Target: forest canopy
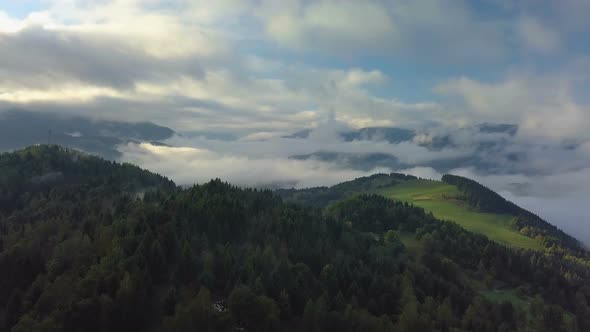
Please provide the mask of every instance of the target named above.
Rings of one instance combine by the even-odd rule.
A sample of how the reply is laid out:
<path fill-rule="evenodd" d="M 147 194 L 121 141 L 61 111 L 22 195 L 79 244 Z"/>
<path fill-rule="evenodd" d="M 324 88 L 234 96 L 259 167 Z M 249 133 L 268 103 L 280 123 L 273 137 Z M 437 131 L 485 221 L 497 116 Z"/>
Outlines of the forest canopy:
<path fill-rule="evenodd" d="M 451 222 L 442 222 L 418 207 L 372 194 L 332 195 L 326 208 L 287 203 L 273 191 L 239 188 L 218 180 L 182 189 L 165 178 L 131 165 L 111 162 L 55 146 L 38 146 L 0 155 L 0 310 L 0 331 L 426 331 L 590 331 L 590 270 L 587 258 L 570 250 L 534 251 L 510 249 L 464 229 Z M 374 187 L 375 178 L 358 182 Z M 564 255 L 576 255 L 577 260 L 563 259 Z"/>

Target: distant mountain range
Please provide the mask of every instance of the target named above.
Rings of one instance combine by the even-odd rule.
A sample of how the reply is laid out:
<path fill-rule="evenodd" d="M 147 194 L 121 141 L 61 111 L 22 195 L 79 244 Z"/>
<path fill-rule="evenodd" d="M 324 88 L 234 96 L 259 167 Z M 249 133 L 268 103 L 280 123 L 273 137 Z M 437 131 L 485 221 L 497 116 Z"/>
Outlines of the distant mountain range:
<path fill-rule="evenodd" d="M 116 149 L 117 145 L 129 142 L 152 142 L 158 144 L 162 140 L 168 139 L 175 133 L 172 129 L 149 122 L 132 123 L 113 121 L 96 121 L 86 117 L 74 116 L 63 116 L 47 113 L 38 113 L 21 110 L 13 110 L 0 113 L 0 151 L 14 150 L 35 144 L 58 144 L 96 154 L 108 159 L 115 159 L 120 156 L 120 152 Z"/>
<path fill-rule="evenodd" d="M 384 153 L 346 153 L 326 151 L 320 151 L 308 154 L 294 155 L 289 158 L 299 160 L 316 160 L 326 162 L 331 162 L 336 163 L 342 167 L 367 171 L 377 168 L 388 168 L 393 169 L 404 168 L 408 166 L 399 162 L 398 158 L 390 154 Z"/>
<path fill-rule="evenodd" d="M 438 151 L 464 147 L 462 141 L 470 140 L 472 153 L 466 156 L 441 158 L 419 163 L 404 162 L 397 156 L 391 153 L 378 152 L 356 153 L 325 150 L 316 151 L 304 154 L 292 155 L 290 159 L 301 160 L 315 160 L 336 163 L 344 168 L 367 171 L 379 168 L 404 169 L 419 166 L 428 166 L 438 170 L 444 172 L 460 167 L 471 167 L 488 172 L 494 172 L 499 169 L 503 169 L 512 162 L 517 161 L 518 157 L 512 153 L 506 152 L 504 148 L 509 145 L 509 139 L 515 136 L 518 131 L 518 125 L 484 123 L 474 126 L 439 134 L 426 131 L 420 132 L 410 129 L 391 127 L 372 127 L 355 130 L 344 131 L 339 134 L 345 142 L 364 141 L 386 142 L 390 144 L 411 143 L 421 146 L 431 151 Z M 284 138 L 301 139 L 308 138 L 313 130 L 307 129 L 284 137 Z M 478 135 L 486 139 L 478 139 Z"/>
<path fill-rule="evenodd" d="M 359 129 L 339 132 L 339 134 L 345 142 L 360 141 L 382 141 L 394 144 L 397 143 L 412 141 L 420 134 L 417 130 L 395 127 L 368 127 Z M 518 131 L 518 125 L 512 124 L 505 124 L 483 123 L 475 126 L 458 130 L 461 131 L 470 131 L 478 133 L 491 134 L 505 134 L 509 136 L 515 136 Z M 430 148 L 437 149 L 443 148 L 452 145 L 449 134 L 443 134 L 439 135 L 431 135 L 433 141 L 420 143 Z M 314 129 L 305 129 L 292 134 L 283 136 L 283 138 L 304 139 L 308 138 Z M 428 131 L 424 131 L 423 134 L 429 134 Z"/>
<path fill-rule="evenodd" d="M 416 135 L 415 130 L 393 127 L 368 127 L 356 130 L 344 131 L 339 133 L 344 141 L 349 142 L 359 140 L 381 141 L 385 141 L 389 143 L 398 143 L 408 141 L 412 141 Z M 284 138 L 307 139 L 313 130 L 314 129 L 306 129 L 299 131 L 292 134 L 283 136 Z"/>

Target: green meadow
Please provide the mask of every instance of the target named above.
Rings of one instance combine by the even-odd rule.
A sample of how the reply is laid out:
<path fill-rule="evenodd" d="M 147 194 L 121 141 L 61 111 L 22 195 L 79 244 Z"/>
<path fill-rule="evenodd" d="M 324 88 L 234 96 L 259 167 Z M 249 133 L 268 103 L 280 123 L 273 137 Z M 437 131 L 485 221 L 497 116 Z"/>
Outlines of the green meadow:
<path fill-rule="evenodd" d="M 461 200 L 457 199 L 461 193 L 456 187 L 439 181 L 425 180 L 410 180 L 391 187 L 379 189 L 378 193 L 390 198 L 408 202 L 425 209 L 425 211 L 430 212 L 436 217 L 442 220 L 452 221 L 473 232 L 485 235 L 490 239 L 507 246 L 535 250 L 542 249 L 542 245 L 537 240 L 524 236 L 512 228 L 514 217 L 509 215 L 477 212 L 464 204 Z"/>
<path fill-rule="evenodd" d="M 419 251 L 421 247 L 420 241 L 415 238 L 415 234 L 403 232 L 399 234 L 400 238 L 400 239 L 410 254 L 417 254 Z"/>

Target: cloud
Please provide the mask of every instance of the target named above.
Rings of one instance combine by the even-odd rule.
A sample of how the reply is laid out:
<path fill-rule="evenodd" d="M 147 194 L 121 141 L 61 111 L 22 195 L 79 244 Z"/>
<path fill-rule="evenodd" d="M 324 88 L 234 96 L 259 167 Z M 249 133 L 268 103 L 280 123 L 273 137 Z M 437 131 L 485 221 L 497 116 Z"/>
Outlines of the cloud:
<path fill-rule="evenodd" d="M 338 68 L 295 62 L 242 50 L 243 38 L 256 38 L 257 15 L 253 9 L 262 4 L 224 0 L 208 6 L 179 0 L 168 2 L 159 1 L 119 0 L 97 2 L 54 0 L 42 12 L 35 12 L 22 19 L 12 18 L 6 14 L 0 15 L 0 48 L 0 104 L 7 108 L 21 108 L 36 111 L 53 111 L 122 120 L 150 119 L 179 130 L 258 132 L 288 132 L 304 127 L 312 127 L 332 113 L 339 119 L 357 127 L 379 124 L 395 125 L 403 122 L 418 123 L 422 117 L 438 109 L 438 105 L 432 101 L 405 102 L 397 98 L 376 96 L 373 88 L 386 89 L 390 83 L 388 75 L 377 69 L 356 67 Z M 239 30 L 227 22 L 232 18 L 244 21 Z M 264 45 L 267 41 L 254 39 L 255 45 Z"/>
<path fill-rule="evenodd" d="M 302 3 L 297 3 L 291 7 L 281 8 L 278 12 L 268 15 L 266 25 L 267 33 L 275 40 L 281 44 L 298 49 L 313 49 L 334 52 L 351 51 L 362 52 L 368 49 L 373 50 L 381 48 L 384 40 L 393 40 L 397 38 L 395 25 L 388 13 L 379 2 L 373 1 L 358 2 L 354 1 L 339 1 L 325 0 L 306 4 Z M 350 45 L 355 45 L 353 50 Z"/>
<path fill-rule="evenodd" d="M 570 38 L 577 32 L 582 32 L 590 26 L 590 22 L 588 22 L 586 13 L 590 10 L 590 3 L 584 0 L 565 0 L 557 2 L 549 0 L 538 1 L 536 0 L 527 0 L 516 3 L 517 10 L 521 13 L 534 14 L 540 20 L 551 23 L 557 29 L 561 36 L 562 41 L 573 42 Z"/>
<path fill-rule="evenodd" d="M 451 100 L 429 97 L 429 91 L 416 92 L 425 96 L 407 99 L 398 97 L 398 88 L 406 83 L 379 63 L 353 60 L 385 55 L 398 62 L 398 55 L 415 63 L 432 63 L 427 57 L 436 57 L 456 62 L 498 60 L 510 53 L 512 30 L 520 26 L 533 44 L 549 50 L 550 43 L 543 44 L 534 36 L 551 34 L 544 18 L 532 12 L 517 22 L 494 16 L 481 20 L 477 8 L 459 2 L 425 0 L 400 2 L 331 0 L 311 2 L 295 0 L 282 2 L 224 0 L 206 6 L 181 0 L 164 1 L 117 0 L 96 2 L 55 0 L 44 10 L 20 19 L 1 14 L 0 56 L 0 99 L 7 107 L 64 109 L 82 112 L 104 109 L 100 116 L 126 117 L 131 120 L 149 118 L 180 130 L 191 130 L 283 133 L 304 127 L 313 127 L 331 114 L 352 127 L 383 126 L 420 127 L 435 124 L 463 125 L 483 120 L 519 122 L 523 131 L 560 138 L 567 133 L 585 133 L 587 106 L 578 102 L 572 78 L 559 77 L 552 83 L 541 84 L 539 76 L 508 74 L 503 81 L 489 83 L 470 76 L 446 79 L 436 85 L 435 91 Z M 273 33 L 273 19 L 287 16 L 293 25 L 286 33 L 297 35 L 292 37 Z M 361 56 L 334 65 L 312 60 L 317 51 L 333 60 L 359 52 Z M 284 47 L 300 49 L 301 53 L 284 55 L 274 48 L 277 43 Z M 564 114 L 557 119 L 552 118 L 556 108 Z"/>
<path fill-rule="evenodd" d="M 415 168 L 403 169 L 398 171 L 399 173 L 412 175 L 420 178 L 434 180 L 439 180 L 442 178 L 442 174 L 431 167 L 413 167 Z"/>
<path fill-rule="evenodd" d="M 560 40 L 560 35 L 549 27 L 544 25 L 534 18 L 524 17 L 519 24 L 519 33 L 526 45 L 528 47 L 537 52 L 544 54 L 550 54 L 559 50 L 561 45 Z"/>
<path fill-rule="evenodd" d="M 157 0 L 122 0 L 88 1 L 52 0 L 48 11 L 54 22 L 52 28 L 91 35 L 100 35 L 122 40 L 131 47 L 139 49 L 151 56 L 162 58 L 194 56 L 219 56 L 226 52 L 226 46 L 223 39 L 218 38 L 218 32 L 207 24 L 205 8 L 211 13 L 218 11 L 222 8 L 220 4 L 204 7 L 200 11 L 195 9 L 191 2 L 180 0 L 165 1 Z"/>
<path fill-rule="evenodd" d="M 246 135 L 238 141 L 224 141 L 190 137 L 176 136 L 165 142 L 175 146 L 188 146 L 226 153 L 257 157 L 271 156 L 275 157 L 286 158 L 297 155 L 303 155 L 321 151 L 326 151 L 336 153 L 361 155 L 373 153 L 395 155 L 401 163 L 412 165 L 421 165 L 434 161 L 461 158 L 473 154 L 474 146 L 466 145 L 450 149 L 432 150 L 411 142 L 403 142 L 396 144 L 390 144 L 385 141 L 367 140 L 357 140 L 347 143 L 340 134 L 352 130 L 350 126 L 343 122 L 334 119 L 318 122 L 316 127 L 310 130 L 309 136 L 305 139 L 285 138 L 281 136 L 272 136 L 265 132 Z"/>
<path fill-rule="evenodd" d="M 0 47 L 3 51 L 0 55 L 0 83 L 5 87 L 16 89 L 20 87 L 37 88 L 41 89 L 68 83 L 74 83 L 98 87 L 106 87 L 116 89 L 131 89 L 139 81 L 157 81 L 161 83 L 180 76 L 189 76 L 200 77 L 201 71 L 198 60 L 185 58 L 170 60 L 158 59 L 130 46 L 123 41 L 105 36 L 65 31 L 55 31 L 32 27 L 14 33 L 0 35 Z"/>
<path fill-rule="evenodd" d="M 343 58 L 367 54 L 398 55 L 436 62 L 451 62 L 468 61 L 473 62 L 502 60 L 508 53 L 508 45 L 503 39 L 505 33 L 502 22 L 480 22 L 470 8 L 456 1 L 437 1 L 427 0 L 405 1 L 375 1 L 323 0 L 314 2 L 298 1 L 287 1 L 291 5 L 271 6 L 263 11 L 262 18 L 265 24 L 267 34 L 280 45 L 301 51 L 310 51 L 324 53 Z"/>
<path fill-rule="evenodd" d="M 0 10 L 0 33 L 6 34 L 7 33 L 15 33 L 24 29 L 28 27 L 37 26 L 41 27 L 44 26 L 51 25 L 52 23 L 50 15 L 47 11 L 35 12 L 29 14 L 23 19 L 17 19 L 10 17 L 7 13 Z"/>
<path fill-rule="evenodd" d="M 126 116 L 130 119 L 145 117 L 157 119 L 160 123 L 182 130 L 210 130 L 290 131 L 303 127 L 313 126 L 335 110 L 339 119 L 358 127 L 376 124 L 395 124 L 399 122 L 419 123 L 421 117 L 437 111 L 438 105 L 431 102 L 407 103 L 398 100 L 374 96 L 370 91 L 371 86 L 387 84 L 389 78 L 379 70 L 314 68 L 303 65 L 277 65 L 271 76 L 256 68 L 252 68 L 251 58 L 236 57 L 223 59 L 216 63 L 203 59 L 163 59 L 127 52 L 121 57 L 114 56 L 109 49 L 113 44 L 94 46 L 91 41 L 70 42 L 51 32 L 36 30 L 34 36 L 38 34 L 56 42 L 38 43 L 33 43 L 42 56 L 18 57 L 25 46 L 17 47 L 31 32 L 25 30 L 6 38 L 5 43 L 8 51 L 0 57 L 8 69 L 5 82 L 0 80 L 0 101 L 24 108 L 43 109 L 43 104 L 52 103 L 52 109 L 60 109 L 60 103 L 70 105 L 65 108 L 82 113 L 87 109 L 103 109 L 100 116 Z M 85 66 L 86 61 L 93 61 L 97 66 Z M 258 75 L 242 75 L 242 72 L 250 72 Z M 395 115 L 399 121 L 389 120 Z"/>
<path fill-rule="evenodd" d="M 457 106 L 454 112 L 447 115 L 466 121 L 474 119 L 501 122 L 510 122 L 520 124 L 520 133 L 533 136 L 554 138 L 559 139 L 577 137 L 588 137 L 587 133 L 590 128 L 590 107 L 582 101 L 578 101 L 574 93 L 572 77 L 566 73 L 539 75 L 524 73 L 514 73 L 499 81 L 490 83 L 463 77 L 450 79 L 436 86 L 434 91 L 444 96 L 450 96 Z"/>
<path fill-rule="evenodd" d="M 135 163 L 150 170 L 166 175 L 179 184 L 184 185 L 190 185 L 196 183 L 202 183 L 214 178 L 220 178 L 233 184 L 243 186 L 276 187 L 294 187 L 299 188 L 312 186 L 331 185 L 350 179 L 375 173 L 389 171 L 385 169 L 376 169 L 366 172 L 340 169 L 331 164 L 314 161 L 300 161 L 274 157 L 259 158 L 220 153 L 209 150 L 189 147 L 175 147 L 155 146 L 148 143 L 137 144 L 131 143 L 120 148 L 124 161 Z"/>

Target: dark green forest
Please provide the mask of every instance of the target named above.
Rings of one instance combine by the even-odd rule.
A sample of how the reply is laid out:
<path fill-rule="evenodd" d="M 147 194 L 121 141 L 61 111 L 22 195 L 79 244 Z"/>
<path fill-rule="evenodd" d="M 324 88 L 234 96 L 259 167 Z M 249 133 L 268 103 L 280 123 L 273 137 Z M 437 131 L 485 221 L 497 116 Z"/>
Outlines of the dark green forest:
<path fill-rule="evenodd" d="M 440 221 L 420 208 L 372 194 L 353 194 L 353 188 L 341 188 L 336 193 L 322 188 L 323 202 L 313 206 L 285 202 L 277 193 L 268 190 L 242 189 L 218 180 L 184 189 L 165 178 L 128 164 L 118 164 L 56 146 L 36 146 L 0 156 L 0 331 L 442 331 L 590 331 L 590 267 L 587 252 L 569 239 L 559 237 L 542 252 L 510 249 L 464 229 L 454 223 Z M 522 307 L 507 299 L 495 300 L 483 294 L 482 288 L 493 290 L 499 286 L 513 291 L 528 304 Z M 355 188 L 372 188 L 385 184 L 377 178 L 356 179 Z M 397 175 L 386 181 L 404 180 Z"/>

